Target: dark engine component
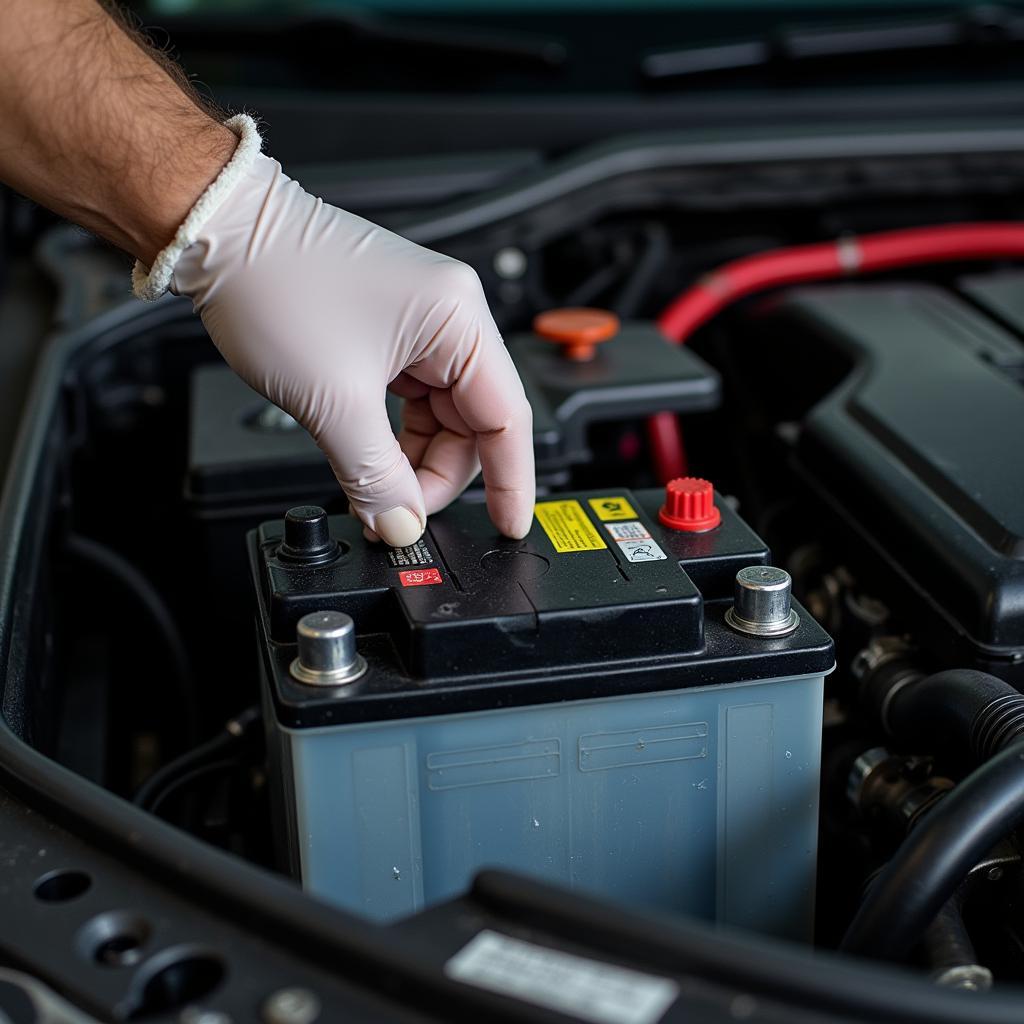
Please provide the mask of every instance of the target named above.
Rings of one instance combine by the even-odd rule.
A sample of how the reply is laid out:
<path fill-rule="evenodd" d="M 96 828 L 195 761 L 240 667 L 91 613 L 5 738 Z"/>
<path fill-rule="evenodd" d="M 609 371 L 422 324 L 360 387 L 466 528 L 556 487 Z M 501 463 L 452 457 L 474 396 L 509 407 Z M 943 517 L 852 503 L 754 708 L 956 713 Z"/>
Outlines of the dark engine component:
<path fill-rule="evenodd" d="M 619 332 L 582 359 L 573 357 L 571 344 L 558 345 L 537 335 L 523 334 L 510 338 L 508 346 L 521 377 L 534 413 L 535 451 L 538 469 L 542 473 L 590 461 L 593 457 L 586 432 L 592 423 L 643 418 L 659 411 L 700 412 L 717 408 L 721 397 L 718 374 L 692 351 L 670 344 L 654 324 L 645 322 L 626 322 Z"/>
<path fill-rule="evenodd" d="M 527 332 L 511 336 L 507 343 L 534 411 L 534 445 L 540 481 L 593 458 L 587 431 L 595 423 L 639 419 L 660 411 L 697 412 L 715 409 L 720 403 L 720 376 L 694 352 L 669 343 L 652 323 L 636 321 L 618 326 L 611 314 L 602 314 L 612 320 L 613 332 L 588 353 Z M 191 385 L 190 444 L 185 496 L 196 516 L 216 521 L 239 514 L 269 515 L 291 501 L 314 500 L 338 491 L 326 460 L 306 432 L 295 421 L 257 395 L 226 366 L 204 366 L 194 372 Z M 394 427 L 398 424 L 397 402 L 388 406 Z"/>
<path fill-rule="evenodd" d="M 923 285 L 874 285 L 799 290 L 781 303 L 785 325 L 843 353 L 853 367 L 841 385 L 812 409 L 804 421 L 797 450 L 798 466 L 813 489 L 888 569 L 887 577 L 906 598 L 912 622 L 940 663 L 969 664 L 1024 683 L 1024 392 L 1016 379 L 1024 365 L 1024 345 L 1004 327 L 948 293 Z"/>

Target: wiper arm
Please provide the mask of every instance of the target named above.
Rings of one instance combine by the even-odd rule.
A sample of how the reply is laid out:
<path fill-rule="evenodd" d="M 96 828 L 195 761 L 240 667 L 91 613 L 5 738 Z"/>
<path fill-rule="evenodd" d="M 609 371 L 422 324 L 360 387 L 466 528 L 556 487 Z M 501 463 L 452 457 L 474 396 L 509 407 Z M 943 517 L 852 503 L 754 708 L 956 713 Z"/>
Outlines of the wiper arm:
<path fill-rule="evenodd" d="M 647 80 L 658 81 L 763 68 L 794 66 L 800 63 L 842 58 L 860 58 L 896 54 L 933 53 L 937 50 L 989 50 L 1024 43 L 1024 18 L 1000 7 L 985 5 L 967 9 L 958 16 L 892 23 L 885 22 L 838 28 L 783 29 L 771 38 L 719 45 L 663 51 L 649 54 L 642 59 L 641 72 Z"/>
<path fill-rule="evenodd" d="M 242 51 L 279 54 L 288 50 L 300 58 L 308 46 L 321 50 L 325 45 L 354 48 L 374 45 L 434 52 L 459 58 L 488 59 L 540 69 L 557 69 L 565 63 L 568 52 L 562 42 L 521 32 L 492 30 L 470 25 L 433 24 L 366 12 L 330 11 L 313 14 L 232 16 L 226 15 L 182 15 L 163 18 L 161 24 L 176 45 L 191 50 L 219 48 L 229 39 L 233 52 Z"/>

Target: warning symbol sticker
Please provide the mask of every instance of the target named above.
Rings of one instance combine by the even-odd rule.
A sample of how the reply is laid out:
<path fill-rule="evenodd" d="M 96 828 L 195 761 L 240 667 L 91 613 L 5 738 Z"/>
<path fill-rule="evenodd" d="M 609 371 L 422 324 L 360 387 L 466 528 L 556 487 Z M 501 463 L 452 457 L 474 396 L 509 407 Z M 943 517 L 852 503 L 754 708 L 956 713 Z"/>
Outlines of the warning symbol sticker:
<path fill-rule="evenodd" d="M 655 541 L 648 539 L 646 540 L 621 540 L 617 541 L 619 548 L 630 562 L 641 562 L 667 559 L 666 555 Z"/>
<path fill-rule="evenodd" d="M 577 500 L 554 500 L 536 503 L 535 508 L 536 517 L 557 553 L 568 553 L 604 549 L 608 547 Z"/>
<path fill-rule="evenodd" d="M 418 570 L 407 570 L 399 573 L 399 579 L 403 587 L 408 587 L 441 584 L 443 580 L 439 570 L 435 568 L 429 568 Z"/>
<path fill-rule="evenodd" d="M 651 536 L 645 525 L 638 521 L 615 523 L 607 524 L 605 528 L 616 541 L 637 539 L 639 540 L 650 539 Z"/>
<path fill-rule="evenodd" d="M 424 539 L 420 538 L 415 544 L 408 546 L 388 549 L 387 555 L 390 565 L 395 568 L 431 564 L 433 560 L 431 553 Z"/>
<path fill-rule="evenodd" d="M 624 496 L 611 496 L 587 499 L 589 504 L 600 520 L 605 522 L 623 520 L 636 519 L 637 513 Z"/>

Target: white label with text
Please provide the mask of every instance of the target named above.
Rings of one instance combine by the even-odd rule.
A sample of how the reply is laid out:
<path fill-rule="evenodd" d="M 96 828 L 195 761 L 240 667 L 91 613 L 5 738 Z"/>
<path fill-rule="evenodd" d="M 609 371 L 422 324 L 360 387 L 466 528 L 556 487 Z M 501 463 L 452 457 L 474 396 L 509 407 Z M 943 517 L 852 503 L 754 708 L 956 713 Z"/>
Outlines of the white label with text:
<path fill-rule="evenodd" d="M 679 994 L 678 985 L 674 981 L 532 944 L 491 931 L 481 931 L 445 965 L 445 973 L 453 979 L 567 1014 L 595 1024 L 656 1024 Z"/>

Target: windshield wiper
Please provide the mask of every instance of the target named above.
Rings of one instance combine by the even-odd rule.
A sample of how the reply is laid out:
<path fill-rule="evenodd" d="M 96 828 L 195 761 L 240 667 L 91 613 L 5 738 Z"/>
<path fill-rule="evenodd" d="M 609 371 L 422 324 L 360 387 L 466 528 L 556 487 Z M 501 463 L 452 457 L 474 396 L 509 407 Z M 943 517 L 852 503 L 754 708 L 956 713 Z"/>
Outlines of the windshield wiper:
<path fill-rule="evenodd" d="M 647 80 L 660 81 L 758 69 L 782 69 L 816 61 L 896 55 L 932 54 L 945 50 L 988 53 L 1024 43 L 1024 17 L 1002 7 L 983 5 L 970 8 L 955 16 L 896 22 L 878 22 L 840 28 L 801 28 L 783 29 L 769 38 L 718 45 L 670 50 L 648 54 L 642 59 L 641 72 Z"/>
<path fill-rule="evenodd" d="M 499 61 L 504 65 L 520 65 L 540 70 L 561 68 L 567 58 L 566 47 L 560 42 L 526 33 L 444 23 L 435 24 L 361 11 L 328 11 L 308 14 L 263 15 L 181 15 L 162 18 L 161 23 L 175 45 L 193 51 L 220 48 L 229 40 L 232 51 L 291 56 L 300 59 L 328 47 L 352 50 L 374 45 L 399 50 L 433 51 L 446 56 Z"/>

